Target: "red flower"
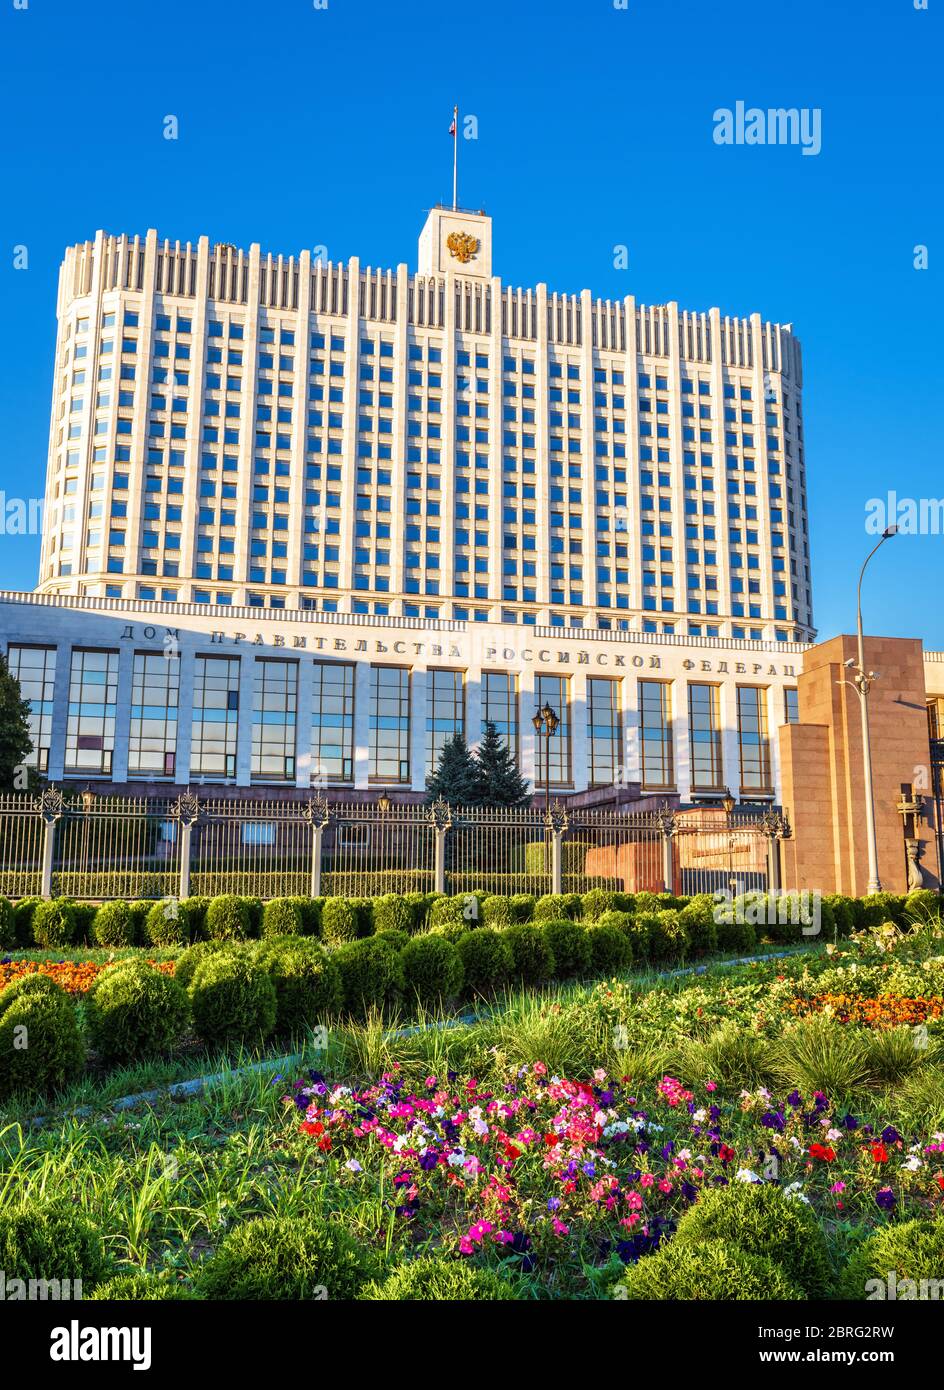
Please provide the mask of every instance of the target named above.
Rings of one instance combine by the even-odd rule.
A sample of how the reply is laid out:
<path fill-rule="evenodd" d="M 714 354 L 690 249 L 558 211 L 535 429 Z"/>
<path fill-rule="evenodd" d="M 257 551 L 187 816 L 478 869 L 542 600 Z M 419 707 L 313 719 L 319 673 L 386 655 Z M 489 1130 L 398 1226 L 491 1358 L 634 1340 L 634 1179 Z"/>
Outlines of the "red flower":
<path fill-rule="evenodd" d="M 544 1143 L 549 1146 L 553 1146 L 559 1144 L 559 1137 L 553 1133 L 548 1133 L 544 1135 Z"/>
<path fill-rule="evenodd" d="M 878 1164 L 888 1162 L 889 1157 L 887 1149 L 883 1143 L 877 1142 L 870 1145 L 871 1154 L 874 1161 Z"/>
<path fill-rule="evenodd" d="M 718 1155 L 722 1162 L 729 1162 L 735 1158 L 735 1150 L 726 1144 L 721 1144 Z"/>
<path fill-rule="evenodd" d="M 324 1133 L 324 1127 L 321 1122 L 303 1121 L 299 1127 L 299 1131 L 311 1136 L 320 1135 Z"/>
<path fill-rule="evenodd" d="M 823 1145 L 818 1143 L 813 1143 L 810 1147 L 810 1156 L 825 1162 L 830 1162 L 834 1160 L 836 1156 L 835 1151 L 832 1147 Z"/>
<path fill-rule="evenodd" d="M 319 1140 L 318 1145 L 319 1150 L 325 1152 L 329 1152 L 332 1146 L 332 1142 L 330 1136 L 326 1135 Z"/>

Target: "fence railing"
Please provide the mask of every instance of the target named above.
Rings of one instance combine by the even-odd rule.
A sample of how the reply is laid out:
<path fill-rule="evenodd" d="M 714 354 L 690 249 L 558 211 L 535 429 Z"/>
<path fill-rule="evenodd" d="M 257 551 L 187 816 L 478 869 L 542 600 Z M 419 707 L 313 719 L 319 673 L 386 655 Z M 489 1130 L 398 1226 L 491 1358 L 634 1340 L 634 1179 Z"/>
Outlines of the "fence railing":
<path fill-rule="evenodd" d="M 431 805 L 329 803 L 320 796 L 301 802 L 201 798 L 189 791 L 174 799 L 98 796 L 88 792 L 71 799 L 52 786 L 38 798 L 17 794 L 0 796 L 0 892 L 11 898 L 64 896 L 92 900 L 211 896 L 226 892 L 262 898 L 333 895 L 364 897 L 393 892 L 567 893 L 599 888 L 684 894 L 780 887 L 779 842 L 791 832 L 781 812 L 664 807 L 657 811 L 570 810 L 556 802 L 551 808 L 453 807 L 441 800 Z"/>

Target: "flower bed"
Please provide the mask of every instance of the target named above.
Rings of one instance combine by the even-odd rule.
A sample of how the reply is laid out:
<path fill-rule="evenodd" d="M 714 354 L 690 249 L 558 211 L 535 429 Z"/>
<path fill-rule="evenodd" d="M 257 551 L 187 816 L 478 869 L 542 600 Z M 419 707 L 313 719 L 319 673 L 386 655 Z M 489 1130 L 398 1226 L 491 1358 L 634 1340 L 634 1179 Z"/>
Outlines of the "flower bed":
<path fill-rule="evenodd" d="M 787 1012 L 800 1018 L 811 1013 L 827 1013 L 838 1022 L 862 1024 L 872 1028 L 893 1028 L 901 1026 L 915 1026 L 944 1017 L 944 1000 L 940 997 L 910 997 L 891 994 L 883 994 L 873 998 L 827 993 L 807 998 L 796 998 L 785 1005 Z"/>
<path fill-rule="evenodd" d="M 108 968 L 109 963 L 96 963 L 91 961 L 3 960 L 0 964 L 0 990 L 12 982 L 30 974 L 40 974 L 50 978 L 72 995 L 84 995 L 93 985 L 102 971 Z M 165 974 L 174 975 L 175 962 L 148 960 L 149 964 Z"/>

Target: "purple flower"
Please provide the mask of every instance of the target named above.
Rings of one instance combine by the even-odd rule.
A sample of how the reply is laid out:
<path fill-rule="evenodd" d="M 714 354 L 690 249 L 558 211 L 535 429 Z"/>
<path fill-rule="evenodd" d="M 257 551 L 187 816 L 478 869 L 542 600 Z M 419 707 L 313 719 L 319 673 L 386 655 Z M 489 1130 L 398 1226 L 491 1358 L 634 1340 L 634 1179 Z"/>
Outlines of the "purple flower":
<path fill-rule="evenodd" d="M 891 1188 L 887 1187 L 878 1190 L 875 1197 L 876 1204 L 883 1210 L 890 1211 L 894 1209 L 896 1204 L 896 1200 L 894 1192 Z"/>
<path fill-rule="evenodd" d="M 887 1144 L 892 1144 L 898 1142 L 901 1137 L 895 1126 L 890 1125 L 882 1130 L 881 1137 L 882 1141 Z"/>

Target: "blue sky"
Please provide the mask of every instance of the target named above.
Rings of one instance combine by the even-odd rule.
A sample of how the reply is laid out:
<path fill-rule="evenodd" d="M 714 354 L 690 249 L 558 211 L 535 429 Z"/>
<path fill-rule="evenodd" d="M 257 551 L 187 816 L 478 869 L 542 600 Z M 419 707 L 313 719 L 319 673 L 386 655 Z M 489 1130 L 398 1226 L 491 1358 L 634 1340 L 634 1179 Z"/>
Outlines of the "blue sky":
<path fill-rule="evenodd" d="M 939 420 L 942 408 L 940 255 L 942 218 L 940 82 L 944 4 L 916 11 L 913 0 L 718 0 L 628 0 L 624 10 L 605 0 L 478 0 L 474 3 L 293 0 L 165 0 L 159 7 L 108 0 L 32 0 L 20 11 L 8 0 L 0 20 L 0 101 L 3 105 L 0 380 L 0 487 L 8 497 L 42 495 L 48 430 L 58 265 L 65 245 L 104 230 L 229 241 L 284 253 L 324 244 L 333 260 L 357 254 L 370 265 L 413 264 L 426 208 L 451 194 L 450 116 L 454 101 L 478 118 L 478 140 L 460 142 L 460 203 L 485 207 L 494 217 L 494 268 L 507 282 L 663 302 L 791 322 L 802 343 L 815 617 L 822 637 L 853 625 L 856 572 L 873 539 L 865 531 L 865 503 L 890 491 L 916 499 L 944 496 Z M 922 636 L 928 648 L 944 649 L 944 536 L 897 537 L 875 561 L 866 590 L 867 627 L 878 633 Z M 713 142 L 713 112 L 741 100 L 755 106 L 821 109 L 823 151 L 811 158 L 795 147 L 720 147 Z M 35 583 L 39 539 L 4 535 L 0 537 L 0 586 L 29 588 Z M 180 139 L 161 137 L 168 113 L 179 117 Z M 12 269 L 16 245 L 28 246 L 29 270 Z M 914 269 L 914 246 L 929 246 L 929 269 Z M 616 244 L 629 246 L 629 269 L 612 265 Z"/>

